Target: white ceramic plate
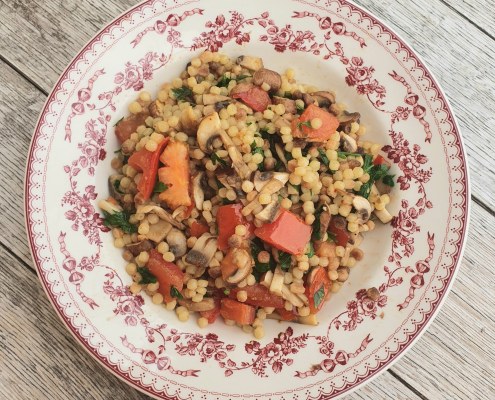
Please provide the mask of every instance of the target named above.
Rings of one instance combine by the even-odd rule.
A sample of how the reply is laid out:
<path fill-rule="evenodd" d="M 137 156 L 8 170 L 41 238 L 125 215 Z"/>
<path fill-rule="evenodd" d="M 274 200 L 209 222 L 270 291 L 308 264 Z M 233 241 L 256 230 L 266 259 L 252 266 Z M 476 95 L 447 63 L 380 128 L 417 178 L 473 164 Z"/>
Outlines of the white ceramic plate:
<path fill-rule="evenodd" d="M 278 399 L 331 399 L 356 388 L 390 366 L 422 334 L 448 292 L 461 257 L 467 226 L 469 191 L 465 153 L 453 114 L 436 81 L 406 43 L 372 15 L 345 0 L 278 1 L 150 0 L 128 11 L 95 36 L 66 69 L 47 100 L 34 134 L 28 160 L 25 193 L 26 221 L 32 253 L 42 283 L 57 312 L 80 343 L 109 370 L 133 386 L 156 398 L 191 399 L 263 398 Z M 269 68 L 281 71 L 293 66 L 298 80 L 336 91 L 339 101 L 346 102 L 350 110 L 360 111 L 372 141 L 384 143 L 399 183 L 390 208 L 396 216 L 391 226 L 382 226 L 367 236 L 364 243 L 365 259 L 353 269 L 349 280 L 319 314 L 320 326 L 313 327 L 270 321 L 266 324 L 266 337 L 258 342 L 249 335 L 219 322 L 201 331 L 193 320 L 180 324 L 174 314 L 150 303 L 150 298 L 130 295 L 122 258 L 102 224 L 95 200 L 108 194 L 106 183 L 113 151 L 118 147 L 113 126 L 127 111 L 127 105 L 143 88 L 155 94 L 160 84 L 177 75 L 194 55 L 206 49 L 223 51 L 229 55 L 253 54 L 262 56 Z M 364 289 L 374 286 L 381 290 L 376 302 L 367 297 Z"/>

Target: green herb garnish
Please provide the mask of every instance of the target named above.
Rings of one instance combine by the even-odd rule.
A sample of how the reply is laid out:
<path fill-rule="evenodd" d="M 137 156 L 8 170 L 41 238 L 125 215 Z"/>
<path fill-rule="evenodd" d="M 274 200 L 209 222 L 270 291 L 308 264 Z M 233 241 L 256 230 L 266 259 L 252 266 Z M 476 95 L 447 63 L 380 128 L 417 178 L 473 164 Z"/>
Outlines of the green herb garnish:
<path fill-rule="evenodd" d="M 216 152 L 213 152 L 210 158 L 214 166 L 215 165 L 216 165 L 218 161 L 218 163 L 223 166 L 227 166 L 227 162 L 225 160 L 218 156 Z"/>
<path fill-rule="evenodd" d="M 329 167 L 330 161 L 327 156 L 325 152 L 322 148 L 318 148 L 319 155 L 321 160 L 325 166 Z"/>
<path fill-rule="evenodd" d="M 122 181 L 118 180 L 115 180 L 113 183 L 113 185 L 115 189 L 117 192 L 118 193 L 123 194 L 125 193 L 121 191 L 120 186 L 120 182 Z"/>
<path fill-rule="evenodd" d="M 304 109 L 304 106 L 302 106 L 297 103 L 296 104 L 297 115 L 298 113 L 299 115 L 303 113 Z"/>
<path fill-rule="evenodd" d="M 230 293 L 230 289 L 227 288 L 223 290 L 223 292 L 227 297 Z"/>
<path fill-rule="evenodd" d="M 251 76 L 249 75 L 239 75 L 238 77 L 234 78 L 227 77 L 225 73 L 219 80 L 216 84 L 215 86 L 220 87 L 228 87 L 230 82 L 230 81 L 234 80 L 237 82 L 238 82 Z"/>
<path fill-rule="evenodd" d="M 268 263 L 262 263 L 258 261 L 258 256 L 261 251 L 264 251 L 263 242 L 258 238 L 256 238 L 251 241 L 251 254 L 255 262 L 255 265 L 252 272 L 258 282 L 262 274 L 270 270 L 275 270 L 275 262 L 271 255 Z"/>
<path fill-rule="evenodd" d="M 155 283 L 157 282 L 157 278 L 150 272 L 148 268 L 144 267 L 138 267 L 137 270 L 141 277 L 141 279 L 138 284 L 146 284 Z"/>
<path fill-rule="evenodd" d="M 193 93 L 190 88 L 184 87 L 179 87 L 181 88 L 176 88 L 172 89 L 172 91 L 177 101 L 183 101 L 191 103 L 194 103 L 193 94 Z"/>
<path fill-rule="evenodd" d="M 312 242 L 309 242 L 309 248 L 310 246 L 309 250 L 307 254 L 308 258 L 310 258 L 314 256 L 315 254 L 315 250 Z"/>
<path fill-rule="evenodd" d="M 346 152 L 342 151 L 338 151 L 337 154 L 339 158 L 346 158 L 348 156 L 355 156 L 353 157 L 363 156 L 362 154 L 358 153 Z"/>
<path fill-rule="evenodd" d="M 393 177 L 396 175 L 386 175 L 386 176 L 382 178 L 383 183 L 391 187 L 394 187 L 395 183 L 393 179 Z"/>
<path fill-rule="evenodd" d="M 183 299 L 183 296 L 179 290 L 173 285 L 172 285 L 170 289 L 170 296 L 179 299 Z"/>
<path fill-rule="evenodd" d="M 301 121 L 297 123 L 297 127 L 300 129 L 304 126 L 311 128 L 312 128 L 311 123 L 311 121 L 309 120 L 305 121 Z"/>
<path fill-rule="evenodd" d="M 390 168 L 384 164 L 377 165 L 373 165 L 372 161 L 372 157 L 366 154 L 363 166 L 364 173 L 369 173 L 370 179 L 364 184 L 363 184 L 357 194 L 365 198 L 368 198 L 370 194 L 372 186 L 377 180 L 382 179 L 392 184 L 392 187 L 394 183 L 393 180 L 393 176 L 388 174 Z"/>
<path fill-rule="evenodd" d="M 325 291 L 324 286 L 323 284 L 318 290 L 318 291 L 314 293 L 313 297 L 314 303 L 315 308 L 317 309 L 324 299 L 325 295 Z"/>
<path fill-rule="evenodd" d="M 291 265 L 291 255 L 282 251 L 279 250 L 278 254 L 279 256 L 279 263 L 282 270 L 287 271 L 288 271 Z"/>
<path fill-rule="evenodd" d="M 314 241 L 318 241 L 322 239 L 320 230 L 321 228 L 320 217 L 323 211 L 323 205 L 320 205 L 315 211 L 314 215 L 315 219 L 312 225 L 312 232 L 311 239 Z"/>
<path fill-rule="evenodd" d="M 293 96 L 291 92 L 287 91 L 286 90 L 283 97 L 289 99 L 293 99 Z"/>
<path fill-rule="evenodd" d="M 124 211 L 111 214 L 106 211 L 103 211 L 104 218 L 104 222 L 105 226 L 111 228 L 115 227 L 120 228 L 126 233 L 137 233 L 137 227 L 129 222 L 129 215 Z"/>
<path fill-rule="evenodd" d="M 119 119 L 113 126 L 115 127 L 125 118 L 123 117 Z"/>
<path fill-rule="evenodd" d="M 154 193 L 161 193 L 165 191 L 170 187 L 162 182 L 157 181 L 154 187 L 153 192 Z"/>

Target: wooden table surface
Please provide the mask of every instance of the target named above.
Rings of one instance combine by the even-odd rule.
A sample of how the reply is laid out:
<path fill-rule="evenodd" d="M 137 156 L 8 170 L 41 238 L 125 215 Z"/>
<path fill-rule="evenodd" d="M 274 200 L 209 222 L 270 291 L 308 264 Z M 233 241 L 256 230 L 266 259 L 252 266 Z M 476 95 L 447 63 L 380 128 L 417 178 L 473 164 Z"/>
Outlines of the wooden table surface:
<path fill-rule="evenodd" d="M 456 113 L 469 154 L 472 190 L 472 213 L 467 246 L 457 280 L 439 315 L 415 346 L 399 362 L 368 385 L 349 395 L 345 399 L 495 399 L 495 194 L 495 133 L 495 0 L 359 0 L 358 3 L 382 19 L 412 45 L 440 81 Z M 134 4 L 135 0 L 0 0 L 0 214 L 1 218 L 0 253 L 0 398 L 14 400 L 53 399 L 149 399 L 109 373 L 88 355 L 64 327 L 49 303 L 38 280 L 27 245 L 23 215 L 23 181 L 26 156 L 35 123 L 48 93 L 69 61 L 90 38 L 110 20 Z"/>

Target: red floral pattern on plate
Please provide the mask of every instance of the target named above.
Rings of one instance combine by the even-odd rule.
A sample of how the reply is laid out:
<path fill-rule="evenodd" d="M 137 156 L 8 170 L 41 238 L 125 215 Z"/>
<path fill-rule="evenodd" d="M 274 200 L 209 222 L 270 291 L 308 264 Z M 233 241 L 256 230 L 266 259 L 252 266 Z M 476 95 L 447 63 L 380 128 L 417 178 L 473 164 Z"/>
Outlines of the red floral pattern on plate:
<path fill-rule="evenodd" d="M 368 332 L 368 322 L 381 316 L 384 308 L 393 306 L 399 311 L 425 300 L 416 297 L 420 289 L 427 288 L 436 277 L 432 273 L 435 254 L 435 233 L 423 228 L 422 218 L 433 205 L 431 195 L 427 193 L 427 185 L 435 172 L 425 150 L 416 141 L 403 126 L 416 119 L 426 134 L 425 143 L 432 143 L 433 134 L 430 123 L 431 105 L 419 103 L 422 97 L 414 87 L 414 79 L 406 79 L 397 72 L 403 70 L 396 64 L 387 72 L 384 65 L 376 66 L 370 54 L 358 52 L 379 40 L 373 35 L 360 34 L 363 21 L 391 37 L 390 43 L 397 43 L 400 50 L 408 53 L 403 61 L 415 60 L 407 48 L 362 11 L 344 2 L 326 1 L 325 7 L 338 7 L 328 16 L 305 5 L 309 11 L 293 10 L 290 18 L 280 20 L 276 12 L 266 11 L 245 17 L 249 12 L 230 11 L 207 17 L 204 9 L 196 8 L 170 12 L 144 23 L 144 28 L 128 43 L 140 57 L 131 57 L 118 72 L 113 73 L 113 88 L 108 83 L 106 67 L 95 70 L 85 84 L 79 83 L 66 118 L 65 139 L 68 144 L 74 136 L 84 138 L 77 146 L 77 158 L 60 167 L 67 179 L 68 190 L 60 197 L 70 229 L 57 234 L 63 270 L 59 271 L 62 280 L 73 286 L 76 293 L 89 310 L 111 303 L 114 315 L 126 326 L 133 329 L 133 335 L 120 336 L 122 345 L 141 360 L 148 368 L 182 377 L 194 377 L 206 371 L 202 369 L 176 369 L 171 362 L 178 357 L 191 357 L 203 363 L 212 359 L 231 380 L 242 371 L 263 377 L 291 374 L 309 380 L 320 371 L 336 376 L 346 376 L 351 359 L 354 367 L 368 372 L 319 389 L 318 393 L 338 394 L 373 374 L 393 358 L 393 352 L 363 370 L 362 361 L 368 357 L 368 346 L 373 342 L 380 348 L 374 333 Z M 384 280 L 379 286 L 379 295 L 371 298 L 366 289 L 359 289 L 346 306 L 328 325 L 326 334 L 313 336 L 308 333 L 295 334 L 291 326 L 263 342 L 249 341 L 243 348 L 228 344 L 215 333 L 184 333 L 163 324 L 153 327 L 146 317 L 144 297 L 131 295 L 127 287 L 113 268 L 101 264 L 102 233 L 107 230 L 96 211 L 94 203 L 97 189 L 92 180 L 105 157 L 106 140 L 110 133 L 110 115 L 114 116 L 121 93 L 138 91 L 171 61 L 174 51 L 216 50 L 231 44 L 248 44 L 256 40 L 271 46 L 274 52 L 295 52 L 308 53 L 328 62 L 336 62 L 344 68 L 342 79 L 361 96 L 365 96 L 376 110 L 389 118 L 391 143 L 382 148 L 393 162 L 399 186 L 405 197 L 392 224 L 391 251 L 387 265 L 383 266 Z M 42 140 L 47 137 L 42 131 L 51 114 L 45 113 L 32 146 L 27 177 L 28 192 L 26 213 L 31 224 L 28 228 L 32 242 L 39 237 L 32 229 L 39 222 L 31 217 L 40 211 L 32 207 L 38 200 L 32 169 L 37 167 L 38 159 L 33 157 L 33 149 L 45 149 Z M 440 122 L 449 126 L 442 131 L 438 122 L 434 125 L 445 135 L 458 136 L 442 96 L 422 66 L 416 63 L 426 74 L 430 89 L 436 93 L 432 98 L 440 101 L 438 109 L 448 117 Z M 410 338 L 419 332 L 440 298 L 452 276 L 452 269 L 442 281 L 442 290 L 433 297 L 413 335 L 400 342 L 402 351 Z M 108 298 L 98 297 L 98 304 L 85 293 L 86 284 L 101 271 L 105 271 L 102 292 Z M 352 343 L 360 343 L 358 349 L 336 350 L 335 332 L 357 332 Z M 464 189 L 455 193 L 465 216 L 466 206 L 466 177 L 462 169 L 450 169 L 449 174 L 458 174 L 452 184 L 463 184 Z M 66 239 L 79 233 L 95 251 L 79 257 L 73 255 L 76 245 Z M 32 249 L 50 297 L 55 288 L 44 278 L 53 272 L 44 266 L 43 248 Z M 179 25 L 193 20 L 206 28 L 187 42 Z M 119 366 L 118 373 L 153 394 L 160 395 L 154 385 L 144 384 L 134 373 Z M 154 42 L 154 47 L 167 50 L 140 52 L 144 37 L 152 33 L 166 40 Z M 406 91 L 402 104 L 387 99 L 388 92 L 400 90 L 396 86 L 403 86 Z M 324 358 L 320 361 L 299 356 L 316 347 Z M 405 295 L 401 303 L 391 302 L 389 292 L 398 289 Z M 143 331 L 149 346 L 135 344 L 139 328 Z M 358 26 L 341 17 L 344 8 L 350 13 L 345 18 L 358 17 Z M 85 337 L 82 329 L 72 322 L 68 324 L 79 337 Z M 138 15 L 148 10 L 146 3 L 128 15 Z M 98 356 L 106 365 L 112 365 L 111 356 L 100 355 L 98 350 Z M 457 244 L 459 251 L 463 232 L 462 227 L 451 231 L 459 234 Z M 414 261 L 419 250 L 426 249 L 427 257 Z M 457 159 L 463 164 L 462 150 L 457 139 Z M 70 312 L 53 299 L 62 313 Z M 302 21 L 317 20 L 317 27 Z M 387 74 L 397 85 L 384 81 Z M 456 251 L 449 256 L 455 266 Z M 93 344 L 88 340 L 88 349 L 94 352 Z M 119 19 L 114 25 L 124 24 L 125 19 Z M 47 107 L 53 107 L 52 94 Z M 85 126 L 84 133 L 80 135 L 80 126 Z M 104 40 L 105 30 L 97 40 Z M 76 69 L 77 59 L 70 67 Z"/>

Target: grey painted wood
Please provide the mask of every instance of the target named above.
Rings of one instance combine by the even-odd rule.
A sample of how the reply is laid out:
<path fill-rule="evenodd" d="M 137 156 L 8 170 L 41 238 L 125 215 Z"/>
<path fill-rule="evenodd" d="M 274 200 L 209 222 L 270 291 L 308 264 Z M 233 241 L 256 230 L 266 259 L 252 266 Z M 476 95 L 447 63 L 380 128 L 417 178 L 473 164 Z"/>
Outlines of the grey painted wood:
<path fill-rule="evenodd" d="M 357 1 L 386 21 L 417 50 L 443 86 L 459 119 L 470 156 L 473 194 L 484 206 L 474 205 L 469 238 L 464 260 L 454 289 L 437 319 L 413 349 L 387 373 L 353 394 L 347 399 L 490 399 L 495 392 L 494 310 L 495 306 L 493 268 L 495 257 L 494 216 L 495 192 L 495 163 L 490 151 L 495 143 L 491 131 L 495 121 L 495 56 L 493 34 L 495 3 L 490 1 L 449 0 Z M 105 398 L 143 399 L 147 397 L 126 386 L 100 367 L 78 346 L 52 310 L 34 274 L 25 267 L 32 266 L 25 238 L 22 208 L 24 164 L 31 133 L 45 97 L 37 88 L 47 93 L 67 63 L 86 41 L 108 21 L 137 1 L 130 0 L 92 1 L 86 0 L 0 0 L 0 57 L 28 78 L 31 83 L 0 61 L 0 134 L 2 138 L 0 149 L 0 258 L 3 262 L 0 274 L 0 397 L 16 400 L 52 398 L 56 399 Z"/>

